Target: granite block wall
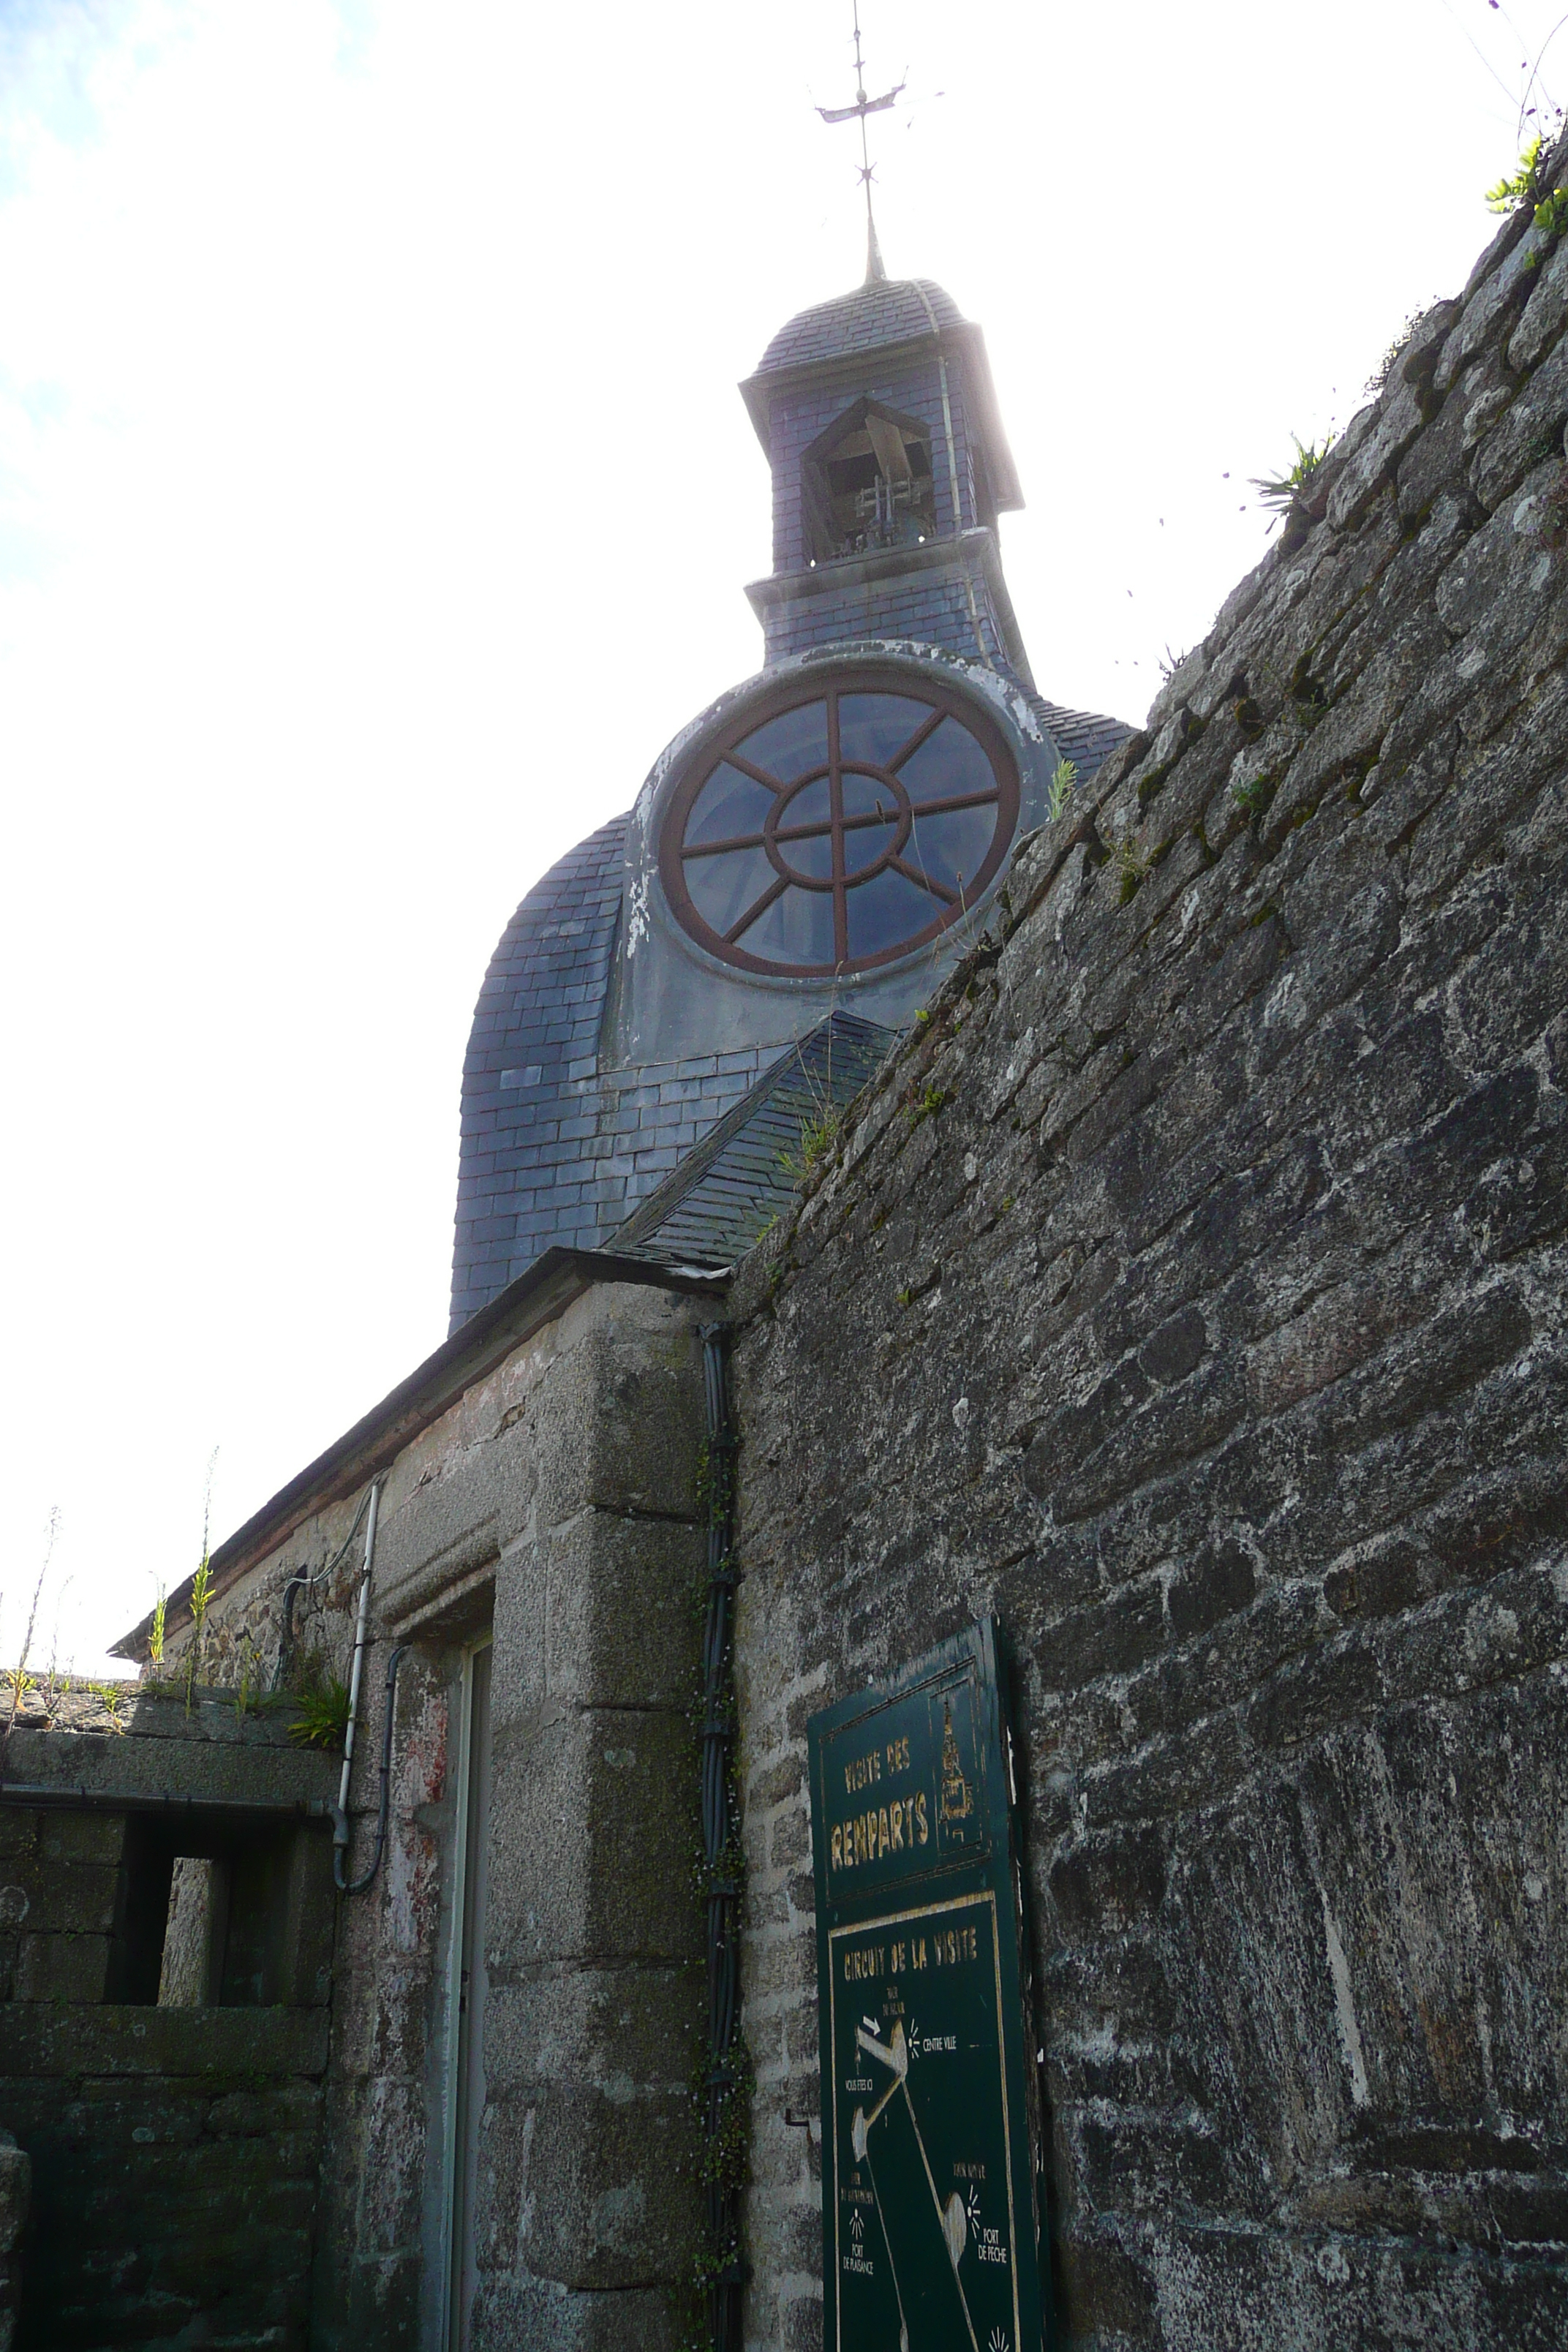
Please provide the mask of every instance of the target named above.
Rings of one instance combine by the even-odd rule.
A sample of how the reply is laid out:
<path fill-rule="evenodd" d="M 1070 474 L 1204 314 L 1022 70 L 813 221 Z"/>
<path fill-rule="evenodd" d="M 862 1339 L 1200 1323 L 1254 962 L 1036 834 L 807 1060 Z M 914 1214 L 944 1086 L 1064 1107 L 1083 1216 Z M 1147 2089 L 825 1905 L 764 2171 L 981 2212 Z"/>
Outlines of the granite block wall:
<path fill-rule="evenodd" d="M 493 1634 L 492 1741 L 484 1969 L 483 2098 L 475 2179 L 474 2352 L 521 2343 L 550 2352 L 673 2352 L 678 2289 L 698 2246 L 697 2144 L 689 2081 L 701 2013 L 700 1915 L 692 1879 L 698 1762 L 692 1723 L 704 1538 L 698 1485 L 703 1423 L 697 1318 L 712 1307 L 678 1286 L 603 1284 L 495 1360 L 384 1461 L 362 1735 L 351 1800 L 353 1873 L 370 1863 L 390 1651 L 406 1645 L 395 1692 L 387 1849 L 373 1885 L 336 1901 L 330 2041 L 322 2063 L 321 2195 L 310 2303 L 313 2347 L 445 2345 L 448 2322 L 446 2147 L 453 2079 L 452 1975 L 462 1655 L 475 1639 Z M 291 1531 L 220 1570 L 203 1639 L 204 1674 L 230 1676 L 252 1655 L 272 1673 L 290 1578 L 315 1578 L 293 1633 L 347 1678 L 363 1538 L 351 1541 L 368 1470 L 301 1504 Z M 170 1643 L 177 1664 L 191 1634 L 177 1609 Z"/>
<path fill-rule="evenodd" d="M 1062 2343 L 1111 2352 L 1419 2346 L 1439 2352 L 1544 2352 L 1568 2339 L 1568 1855 L 1563 1836 L 1568 1748 L 1568 251 L 1521 215 L 1506 223 L 1462 294 L 1423 319 L 1267 556 L 1068 813 L 1018 854 L 995 923 L 851 1116 L 836 1154 L 736 1278 L 736 1401 L 743 1435 L 738 1659 L 750 1900 L 744 2020 L 757 2067 L 748 2346 L 814 2352 L 820 2335 L 819 2172 L 816 2009 L 805 1717 L 989 1610 L 1013 1638 L 1053 2272 Z"/>
<path fill-rule="evenodd" d="M 27 1690 L 0 1744 L 0 2340 L 56 2349 L 219 2343 L 303 2352 L 309 2312 L 330 1986 L 331 1909 L 321 1902 L 327 1828 L 295 1811 L 323 1794 L 326 1764 L 290 1747 L 282 1725 L 237 1714 L 232 1696 L 97 1687 Z M 182 2007 L 159 2006 L 158 1941 L 174 1853 L 193 1844 L 231 1858 L 259 1839 L 272 1863 L 276 1931 L 257 1952 L 245 1944 L 242 1901 L 226 1914 L 227 1958 Z"/>
<path fill-rule="evenodd" d="M 0 2115 L 31 2162 L 32 2211 L 21 2240 L 22 2284 L 16 2341 L 20 2349 L 212 2343 L 289 2352 L 306 2344 L 326 2035 L 325 2011 L 89 2007 L 62 2002 L 0 2008 Z"/>

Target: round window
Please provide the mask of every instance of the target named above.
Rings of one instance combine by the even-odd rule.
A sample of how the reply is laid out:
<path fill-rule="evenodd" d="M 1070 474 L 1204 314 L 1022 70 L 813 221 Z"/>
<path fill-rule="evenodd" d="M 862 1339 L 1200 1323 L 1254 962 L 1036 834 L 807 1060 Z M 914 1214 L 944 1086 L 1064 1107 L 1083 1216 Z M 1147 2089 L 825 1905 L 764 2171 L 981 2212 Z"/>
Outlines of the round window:
<path fill-rule="evenodd" d="M 710 953 L 744 971 L 812 979 L 874 968 L 928 943 L 975 905 L 997 873 L 1016 831 L 1019 803 L 1018 773 L 1000 728 L 969 698 L 900 670 L 851 672 L 832 683 L 803 678 L 738 717 L 682 776 L 668 803 L 660 841 L 660 872 L 670 906 L 687 932 Z"/>

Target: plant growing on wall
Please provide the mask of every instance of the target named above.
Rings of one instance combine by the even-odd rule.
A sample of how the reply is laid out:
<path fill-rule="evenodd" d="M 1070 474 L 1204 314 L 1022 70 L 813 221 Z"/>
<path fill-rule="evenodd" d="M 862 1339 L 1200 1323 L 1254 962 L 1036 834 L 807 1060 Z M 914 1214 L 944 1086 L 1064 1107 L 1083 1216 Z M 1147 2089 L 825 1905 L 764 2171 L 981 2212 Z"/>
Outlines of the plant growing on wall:
<path fill-rule="evenodd" d="M 118 1685 L 105 1682 L 89 1684 L 89 1688 L 99 1699 L 114 1732 L 123 1737 L 126 1727 L 123 1714 L 123 1692 Z"/>
<path fill-rule="evenodd" d="M 185 1706 L 188 1715 L 191 1710 L 202 1652 L 205 1623 L 211 1598 L 212 1580 L 209 1553 L 204 1541 L 204 1552 L 193 1580 L 190 1600 L 192 1636 L 186 1655 Z"/>
<path fill-rule="evenodd" d="M 43 1559 L 33 1590 L 21 1648 L 16 1665 L 10 1672 L 11 1699 L 5 1737 L 8 1740 L 25 1697 L 36 1689 L 36 1684 L 26 1670 L 36 1630 L 39 1606 L 58 1533 L 60 1515 L 58 1506 L 50 1510 Z"/>
<path fill-rule="evenodd" d="M 255 1706 L 267 1705 L 266 1698 L 258 1699 L 257 1695 L 259 1679 L 259 1664 L 257 1654 L 254 1634 L 248 1627 L 242 1629 L 238 1641 L 239 1660 L 235 1686 L 234 1706 L 237 1717 L 242 1719 Z"/>
<path fill-rule="evenodd" d="M 350 1694 L 348 1685 L 334 1673 L 322 1673 L 297 1694 L 297 1713 L 289 1728 L 289 1738 L 297 1744 L 329 1752 L 340 1752 L 345 1741 L 350 1715 Z"/>
<path fill-rule="evenodd" d="M 1489 210 L 1504 215 L 1525 210 L 1531 212 L 1534 226 L 1543 240 L 1542 247 L 1526 257 L 1524 268 L 1536 268 L 1568 226 L 1568 187 L 1551 192 L 1545 184 L 1544 165 L 1552 144 L 1547 133 L 1540 132 L 1524 148 L 1514 173 L 1502 177 L 1485 195 Z"/>
<path fill-rule="evenodd" d="M 1065 756 L 1058 761 L 1050 782 L 1047 804 L 1048 818 L 1052 822 L 1058 821 L 1068 805 L 1077 785 L 1078 772 L 1076 763 Z"/>
<path fill-rule="evenodd" d="M 1131 903 L 1151 869 L 1152 861 L 1147 853 L 1141 850 L 1131 836 L 1121 837 L 1113 845 L 1118 880 L 1118 905 L 1123 907 Z"/>
<path fill-rule="evenodd" d="M 780 1152 L 780 1163 L 792 1182 L 799 1185 L 829 1154 L 841 1130 L 842 1118 L 837 1108 L 829 1102 L 816 1115 L 801 1120 L 795 1150 Z"/>
<path fill-rule="evenodd" d="M 1486 205 L 1494 214 L 1506 215 L 1521 209 L 1537 207 L 1548 194 L 1541 173 L 1548 144 L 1544 132 L 1537 134 L 1523 149 L 1514 172 L 1500 178 L 1486 194 Z"/>
<path fill-rule="evenodd" d="M 1300 510 L 1301 493 L 1334 444 L 1334 434 L 1329 433 L 1320 446 L 1316 441 L 1303 445 L 1296 435 L 1291 435 L 1297 455 L 1289 469 L 1274 477 L 1254 478 L 1252 484 L 1263 504 L 1272 509 L 1277 519 L 1288 519 Z"/>
<path fill-rule="evenodd" d="M 159 1584 L 149 1636 L 149 1662 L 155 1667 L 161 1666 L 163 1659 L 166 1624 L 167 1595 L 166 1586 Z"/>
<path fill-rule="evenodd" d="M 191 1712 L 196 1679 L 200 1668 L 205 1621 L 212 1595 L 212 1575 L 210 1562 L 210 1510 L 213 1479 L 217 1454 L 216 1447 L 207 1464 L 204 1500 L 202 1556 L 192 1583 L 189 1607 L 192 1633 L 186 1656 L 185 1688 L 185 1707 L 187 1715 Z"/>

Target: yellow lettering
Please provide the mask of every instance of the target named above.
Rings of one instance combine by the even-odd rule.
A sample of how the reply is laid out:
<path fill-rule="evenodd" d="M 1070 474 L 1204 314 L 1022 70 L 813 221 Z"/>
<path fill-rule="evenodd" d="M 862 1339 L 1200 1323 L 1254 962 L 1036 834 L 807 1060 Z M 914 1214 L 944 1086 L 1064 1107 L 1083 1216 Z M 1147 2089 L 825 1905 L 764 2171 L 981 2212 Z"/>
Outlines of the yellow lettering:
<path fill-rule="evenodd" d="M 885 1855 L 889 1850 L 890 1842 L 888 1809 L 884 1806 L 879 1810 L 878 1821 L 879 1853 Z"/>
<path fill-rule="evenodd" d="M 929 1841 L 925 1795 L 921 1790 L 914 1799 L 917 1837 L 919 1844 L 923 1845 Z"/>
<path fill-rule="evenodd" d="M 836 1825 L 832 1831 L 830 1850 L 831 1866 L 835 1869 L 841 1868 L 843 1860 L 842 1848 L 842 1829 Z"/>

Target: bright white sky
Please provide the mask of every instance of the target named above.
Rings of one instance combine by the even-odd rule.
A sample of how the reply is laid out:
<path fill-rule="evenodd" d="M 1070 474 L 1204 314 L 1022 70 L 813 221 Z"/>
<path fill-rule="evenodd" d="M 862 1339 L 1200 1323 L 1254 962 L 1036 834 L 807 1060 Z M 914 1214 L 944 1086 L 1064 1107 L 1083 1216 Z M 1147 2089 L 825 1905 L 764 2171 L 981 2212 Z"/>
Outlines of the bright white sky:
<path fill-rule="evenodd" d="M 485 961 L 517 898 L 567 845 L 630 801 L 663 742 L 761 656 L 742 584 L 769 568 L 767 477 L 735 386 L 787 315 L 858 282 L 864 255 L 851 142 L 812 110 L 849 98 L 847 0 L 601 0 L 592 8 L 503 0 L 0 0 L 0 774 L 4 779 L 4 1397 L 6 1493 L 0 1654 L 14 1656 L 53 1506 L 61 1518 L 39 1644 L 81 1669 L 195 1564 L 212 1450 L 216 1541 L 401 1378 L 444 1336 L 461 1055 Z M 891 273 L 934 276 L 984 327 L 1028 508 L 1004 524 L 1010 584 L 1044 692 L 1140 719 L 1166 648 L 1185 648 L 1266 543 L 1247 483 L 1347 416 L 1405 315 L 1459 285 L 1492 228 L 1481 193 L 1513 161 L 1521 89 L 1559 11 L 1496 0 L 1319 0 L 1310 12 L 1243 1 L 863 0 L 871 88 L 908 76 L 904 111 L 878 127 L 882 240 Z M 1568 93 L 1568 34 L 1543 69 Z"/>

